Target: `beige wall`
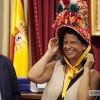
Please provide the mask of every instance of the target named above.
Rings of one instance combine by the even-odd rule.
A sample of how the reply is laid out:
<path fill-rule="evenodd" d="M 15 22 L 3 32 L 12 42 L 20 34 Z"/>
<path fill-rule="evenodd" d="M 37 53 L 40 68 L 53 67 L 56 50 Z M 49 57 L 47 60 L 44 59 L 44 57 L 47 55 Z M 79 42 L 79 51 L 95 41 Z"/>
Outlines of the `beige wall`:
<path fill-rule="evenodd" d="M 10 34 L 10 11 L 11 13 L 10 8 L 11 0 L 0 0 L 0 53 L 6 56 L 9 56 L 9 41 L 10 39 L 9 40 Z"/>
<path fill-rule="evenodd" d="M 3 11 L 4 7 L 4 0 L 0 0 L 0 53 L 2 53 L 2 47 L 3 37 L 2 39 L 3 35 L 3 17 L 4 9 Z"/>

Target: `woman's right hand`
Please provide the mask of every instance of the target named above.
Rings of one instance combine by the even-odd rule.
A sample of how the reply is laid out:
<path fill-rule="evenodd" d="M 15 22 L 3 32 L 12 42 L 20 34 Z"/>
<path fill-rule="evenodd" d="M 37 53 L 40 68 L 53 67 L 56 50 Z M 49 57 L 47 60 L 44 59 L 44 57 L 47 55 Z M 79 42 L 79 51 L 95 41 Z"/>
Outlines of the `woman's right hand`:
<path fill-rule="evenodd" d="M 48 47 L 48 52 L 52 54 L 55 54 L 57 51 L 59 47 L 58 44 L 58 40 L 56 38 L 52 38 L 49 40 Z"/>

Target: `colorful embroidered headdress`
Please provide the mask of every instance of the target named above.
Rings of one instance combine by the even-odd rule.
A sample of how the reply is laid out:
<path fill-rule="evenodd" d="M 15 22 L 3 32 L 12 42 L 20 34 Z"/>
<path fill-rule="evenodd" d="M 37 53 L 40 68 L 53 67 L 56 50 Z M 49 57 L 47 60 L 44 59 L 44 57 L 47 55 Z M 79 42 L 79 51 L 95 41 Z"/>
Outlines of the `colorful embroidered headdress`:
<path fill-rule="evenodd" d="M 73 29 L 74 30 L 88 42 L 88 46 L 84 52 L 73 67 L 68 61 L 66 57 L 64 57 L 65 62 L 70 66 L 70 67 L 67 74 L 66 79 L 65 79 L 62 93 L 62 97 L 65 97 L 66 91 L 71 80 L 75 74 L 78 74 L 78 70 L 77 67 L 81 62 L 90 50 L 91 49 L 90 38 L 89 30 L 88 19 L 88 10 L 87 6 L 86 1 L 82 0 L 60 0 L 60 3 L 59 1 L 56 15 L 56 19 L 52 26 L 55 30 L 56 39 L 57 37 L 59 41 L 61 35 L 63 34 L 63 30 L 68 27 L 69 28 Z"/>
<path fill-rule="evenodd" d="M 78 32 L 87 42 L 90 41 L 90 37 L 88 25 L 88 10 L 87 6 L 86 1 L 82 0 L 60 0 L 59 4 L 58 5 L 56 16 L 56 19 L 53 25 L 52 26 L 55 30 L 56 36 L 59 38 L 62 33 L 62 30 L 67 27 L 71 28 Z"/>

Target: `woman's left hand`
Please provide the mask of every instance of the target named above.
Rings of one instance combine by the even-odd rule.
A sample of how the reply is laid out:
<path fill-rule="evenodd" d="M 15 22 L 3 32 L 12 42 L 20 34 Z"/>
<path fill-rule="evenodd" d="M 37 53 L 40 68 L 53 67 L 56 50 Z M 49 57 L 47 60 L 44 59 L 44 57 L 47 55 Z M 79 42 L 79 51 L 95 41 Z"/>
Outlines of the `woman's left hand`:
<path fill-rule="evenodd" d="M 89 53 L 88 53 L 85 59 L 86 59 L 86 64 L 85 62 L 84 68 L 88 68 L 90 70 L 95 62 L 93 54 Z"/>

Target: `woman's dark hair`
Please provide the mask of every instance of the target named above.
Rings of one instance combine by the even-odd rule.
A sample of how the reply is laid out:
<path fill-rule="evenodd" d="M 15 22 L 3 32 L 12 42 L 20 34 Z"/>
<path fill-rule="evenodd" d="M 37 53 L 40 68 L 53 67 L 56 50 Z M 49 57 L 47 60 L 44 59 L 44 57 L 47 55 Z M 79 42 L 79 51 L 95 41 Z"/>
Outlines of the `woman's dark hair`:
<path fill-rule="evenodd" d="M 59 34 L 62 34 L 59 40 L 59 49 L 62 56 L 61 61 L 61 62 L 64 66 L 66 63 L 64 59 L 65 53 L 64 55 L 63 46 L 63 42 L 65 34 L 73 34 L 78 38 L 81 43 L 87 46 L 88 46 L 88 42 L 84 39 L 83 38 L 83 37 L 74 30 L 70 28 L 65 28 L 65 30 L 61 33 Z M 83 59 L 82 63 L 81 61 L 82 65 L 82 67 L 85 63 L 87 61 Z M 90 53 L 95 54 L 93 52 L 93 48 L 92 50 L 91 48 Z"/>

